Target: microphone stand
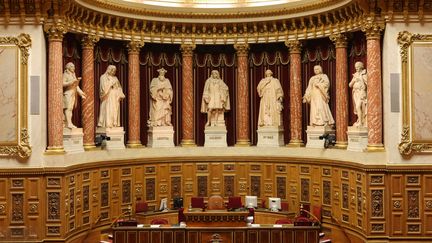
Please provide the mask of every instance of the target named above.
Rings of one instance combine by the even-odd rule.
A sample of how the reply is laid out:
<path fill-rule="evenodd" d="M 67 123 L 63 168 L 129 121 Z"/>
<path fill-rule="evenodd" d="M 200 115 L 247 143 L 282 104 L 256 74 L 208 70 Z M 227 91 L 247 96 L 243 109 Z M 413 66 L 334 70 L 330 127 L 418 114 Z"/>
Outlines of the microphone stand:
<path fill-rule="evenodd" d="M 131 220 L 132 209 L 130 205 L 129 205 L 126 211 L 122 213 L 118 216 L 115 219 L 111 224 L 110 227 L 111 229 L 113 226 L 117 227 L 118 225 L 118 221 L 121 217 L 125 216 L 129 216 L 128 221 L 132 221 Z"/>

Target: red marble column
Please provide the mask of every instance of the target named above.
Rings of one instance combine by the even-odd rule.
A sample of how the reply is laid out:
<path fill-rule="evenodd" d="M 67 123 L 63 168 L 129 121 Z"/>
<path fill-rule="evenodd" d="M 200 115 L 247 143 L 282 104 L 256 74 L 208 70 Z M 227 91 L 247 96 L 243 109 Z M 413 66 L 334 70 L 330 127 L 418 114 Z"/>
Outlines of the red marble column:
<path fill-rule="evenodd" d="M 63 71 L 62 48 L 62 42 L 63 36 L 66 32 L 65 27 L 59 24 L 58 25 L 52 26 L 46 29 L 48 36 L 48 50 L 49 54 L 48 59 L 48 95 L 47 99 L 48 111 L 48 140 L 47 153 L 49 154 L 64 153 L 63 142 L 63 92 L 62 75 Z"/>
<path fill-rule="evenodd" d="M 92 35 L 87 35 L 82 40 L 82 90 L 86 95 L 86 99 L 82 99 L 82 115 L 83 137 L 83 145 L 85 150 L 91 150 L 96 148 L 94 141 L 95 135 L 95 123 L 94 118 L 95 114 L 94 107 L 94 84 L 94 46 L 97 41 L 99 41 L 99 37 Z"/>
<path fill-rule="evenodd" d="M 348 144 L 347 134 L 348 120 L 348 78 L 347 71 L 348 73 L 347 54 L 347 39 L 346 35 L 342 34 L 336 34 L 329 37 L 335 43 L 336 51 L 336 143 L 335 147 L 343 149 L 346 149 Z"/>
<path fill-rule="evenodd" d="M 288 41 L 284 44 L 289 48 L 290 58 L 290 117 L 290 134 L 291 136 L 289 144 L 286 146 L 295 147 L 304 146 L 302 138 L 302 93 L 301 70 L 301 43 L 297 40 L 292 41 Z"/>
<path fill-rule="evenodd" d="M 129 70 L 128 75 L 128 124 L 128 137 L 127 146 L 128 148 L 141 147 L 142 145 L 140 139 L 140 72 L 139 55 L 140 49 L 145 43 L 135 41 L 131 41 L 128 45 L 128 66 Z"/>
<path fill-rule="evenodd" d="M 237 51 L 237 90 L 236 95 L 237 105 L 236 118 L 237 122 L 236 131 L 236 146 L 250 146 L 249 117 L 249 91 L 248 68 L 248 56 L 249 44 L 235 44 L 234 47 Z"/>
<path fill-rule="evenodd" d="M 367 24 L 362 27 L 362 30 L 366 33 L 367 45 L 367 68 L 368 76 L 367 99 L 367 115 L 368 137 L 367 151 L 383 151 L 384 149 L 382 136 L 383 128 L 382 123 L 383 121 L 382 90 L 381 58 L 381 49 L 380 40 L 382 27 L 376 24 Z"/>
<path fill-rule="evenodd" d="M 181 146 L 185 147 L 190 146 L 196 146 L 194 132 L 194 127 L 195 123 L 194 116 L 194 95 L 193 72 L 193 50 L 197 47 L 193 44 L 181 44 L 182 58 L 182 81 L 183 79 L 182 88 L 182 135 Z"/>

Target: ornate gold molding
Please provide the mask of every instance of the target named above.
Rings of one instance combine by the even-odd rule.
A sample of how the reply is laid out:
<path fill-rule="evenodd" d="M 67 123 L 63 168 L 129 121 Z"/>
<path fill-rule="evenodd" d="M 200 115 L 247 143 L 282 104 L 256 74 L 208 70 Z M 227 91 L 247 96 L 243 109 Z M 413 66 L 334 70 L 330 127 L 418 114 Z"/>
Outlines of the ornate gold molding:
<path fill-rule="evenodd" d="M 81 43 L 83 48 L 89 48 L 93 49 L 95 45 L 100 39 L 98 36 L 91 34 L 93 35 L 87 35 L 82 38 Z"/>
<path fill-rule="evenodd" d="M 427 130 L 432 128 L 429 121 L 422 121 L 421 118 L 415 116 L 418 112 L 429 113 L 428 107 L 422 107 L 414 102 L 414 92 L 418 99 L 429 95 L 421 92 L 418 87 L 421 87 L 427 85 L 423 79 L 418 79 L 414 80 L 418 71 L 416 67 L 420 65 L 429 65 L 426 60 L 414 55 L 415 48 L 420 48 L 417 53 L 422 51 L 426 48 L 432 50 L 432 35 L 413 34 L 407 31 L 403 31 L 398 34 L 397 40 L 400 47 L 401 63 L 402 73 L 402 127 L 401 140 L 398 146 L 400 154 L 404 156 L 410 156 L 415 153 L 420 153 L 424 152 L 428 153 L 432 152 L 432 138 L 422 137 L 415 132 L 416 129 L 425 129 L 425 125 Z M 418 119 L 424 124 L 420 125 L 415 121 Z"/>
<path fill-rule="evenodd" d="M 381 33 L 384 29 L 385 27 L 385 23 L 367 21 L 361 26 L 361 30 L 364 32 L 365 32 L 367 40 L 368 39 L 380 39 L 381 35 Z"/>
<path fill-rule="evenodd" d="M 48 36 L 48 39 L 51 41 L 56 41 L 54 40 L 61 41 L 63 38 L 64 34 L 66 34 L 68 30 L 67 29 L 66 25 L 63 24 L 59 22 L 58 23 L 52 24 L 46 24 L 44 27 L 44 29 Z"/>
<path fill-rule="evenodd" d="M 31 39 L 29 35 L 23 33 L 16 37 L 0 37 L 0 47 L 3 49 L 2 52 L 8 49 L 14 50 L 16 47 L 18 50 L 16 56 L 8 56 L 5 52 L 1 58 L 8 58 L 13 64 L 15 60 L 11 60 L 11 58 L 17 58 L 17 64 L 18 66 L 15 74 L 11 69 L 10 78 L 15 81 L 16 90 L 16 94 L 9 94 L 11 98 L 16 100 L 16 118 L 15 122 L 17 131 L 9 131 L 9 133 L 15 133 L 15 137 L 13 140 L 5 138 L 6 140 L 2 141 L 3 138 L 0 138 L 0 156 L 17 156 L 21 158 L 28 158 L 31 154 L 31 148 L 29 142 L 29 137 L 27 125 L 28 114 L 27 113 L 27 101 L 28 65 L 29 49 L 31 46 Z M 15 121 L 7 121 L 12 123 Z"/>
<path fill-rule="evenodd" d="M 128 54 L 129 53 L 139 53 L 140 49 L 146 44 L 142 41 L 130 41 L 127 45 Z"/>
<path fill-rule="evenodd" d="M 347 47 L 348 39 L 347 35 L 342 33 L 339 33 L 335 34 L 329 36 L 331 37 L 329 37 L 332 42 L 334 42 L 336 48 L 345 48 Z"/>
<path fill-rule="evenodd" d="M 289 49 L 290 54 L 299 53 L 297 54 L 301 53 L 301 51 L 302 43 L 298 40 L 289 40 L 291 41 L 286 41 L 285 44 Z"/>
<path fill-rule="evenodd" d="M 181 52 L 182 50 L 182 55 L 185 56 L 189 56 L 193 55 L 193 51 L 195 50 L 196 46 L 195 44 L 182 44 L 180 47 Z"/>
<path fill-rule="evenodd" d="M 244 44 L 234 44 L 234 47 L 237 52 L 237 55 L 240 56 L 247 56 L 248 54 L 249 48 L 250 48 L 248 44 L 246 43 L 242 43 Z"/>

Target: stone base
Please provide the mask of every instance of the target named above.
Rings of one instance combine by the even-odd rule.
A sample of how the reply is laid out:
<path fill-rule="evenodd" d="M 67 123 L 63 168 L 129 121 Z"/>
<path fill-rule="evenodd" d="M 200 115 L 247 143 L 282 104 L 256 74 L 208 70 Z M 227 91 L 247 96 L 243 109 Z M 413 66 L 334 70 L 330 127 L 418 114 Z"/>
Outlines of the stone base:
<path fill-rule="evenodd" d="M 63 140 L 64 150 L 68 153 L 77 153 L 84 152 L 83 141 L 83 132 L 82 128 L 63 128 Z"/>
<path fill-rule="evenodd" d="M 148 131 L 148 142 L 147 146 L 150 147 L 174 147 L 173 136 L 174 133 L 173 126 L 159 126 L 155 127 L 150 127 Z"/>
<path fill-rule="evenodd" d="M 279 126 L 262 126 L 264 127 L 259 127 L 257 131 L 258 135 L 258 138 L 257 147 L 275 147 L 284 146 L 284 131 L 283 127 Z"/>
<path fill-rule="evenodd" d="M 348 132 L 347 130 L 348 140 L 348 145 L 347 150 L 352 151 L 365 151 L 367 147 L 368 143 L 368 131 L 367 127 L 360 127 L 348 126 Z"/>
<path fill-rule="evenodd" d="M 325 139 L 319 139 L 319 137 L 325 134 L 335 134 L 335 129 L 334 131 L 333 127 L 327 126 L 307 126 L 307 142 L 306 147 L 311 148 L 324 148 Z"/>
<path fill-rule="evenodd" d="M 105 148 L 106 150 L 125 149 L 124 136 L 125 132 L 123 127 L 119 127 L 109 128 L 98 127 L 96 131 L 96 135 L 103 135 L 107 137 L 107 139 L 103 140 L 102 143 L 102 148 Z"/>
<path fill-rule="evenodd" d="M 205 140 L 204 147 L 227 147 L 227 131 L 225 126 L 207 126 L 204 131 L 205 135 Z"/>

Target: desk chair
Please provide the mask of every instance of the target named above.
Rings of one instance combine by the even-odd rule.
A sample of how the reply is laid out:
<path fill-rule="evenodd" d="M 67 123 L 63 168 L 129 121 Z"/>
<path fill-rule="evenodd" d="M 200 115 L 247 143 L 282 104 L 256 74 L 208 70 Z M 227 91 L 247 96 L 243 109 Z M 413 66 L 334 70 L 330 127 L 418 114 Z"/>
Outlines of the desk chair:
<path fill-rule="evenodd" d="M 293 224 L 293 221 L 291 219 L 287 218 L 281 218 L 283 219 L 279 219 L 275 221 L 275 224 Z"/>
<path fill-rule="evenodd" d="M 148 204 L 147 202 L 137 201 L 135 205 L 135 213 L 146 212 L 148 211 Z"/>
<path fill-rule="evenodd" d="M 150 224 L 154 225 L 158 224 L 161 225 L 165 225 L 169 224 L 168 220 L 161 218 L 154 218 L 156 219 L 152 219 Z"/>
<path fill-rule="evenodd" d="M 229 209 L 236 209 L 241 208 L 243 207 L 241 199 L 241 197 L 237 196 L 231 196 L 228 198 L 228 202 L 227 207 Z"/>
<path fill-rule="evenodd" d="M 205 208 L 204 198 L 202 197 L 192 197 L 191 200 L 191 207 L 194 208 Z"/>
<path fill-rule="evenodd" d="M 289 211 L 289 206 L 288 202 L 281 202 L 281 211 Z"/>
<path fill-rule="evenodd" d="M 211 210 L 221 210 L 225 209 L 224 205 L 224 201 L 222 197 L 219 195 L 214 195 L 210 197 L 208 201 L 208 209 Z"/>

